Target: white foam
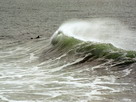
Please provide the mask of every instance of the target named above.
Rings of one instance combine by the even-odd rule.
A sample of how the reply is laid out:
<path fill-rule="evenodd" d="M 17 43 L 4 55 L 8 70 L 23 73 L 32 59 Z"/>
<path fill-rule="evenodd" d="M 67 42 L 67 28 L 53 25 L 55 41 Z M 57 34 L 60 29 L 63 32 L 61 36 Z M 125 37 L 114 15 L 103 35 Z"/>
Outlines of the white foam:
<path fill-rule="evenodd" d="M 5 97 L 0 95 L 0 99 L 3 101 L 5 101 L 10 102 L 8 101 L 10 100 Z"/>
<path fill-rule="evenodd" d="M 125 70 L 121 71 L 122 77 L 125 77 L 128 76 L 130 73 L 131 75 L 132 69 L 123 69 Z"/>

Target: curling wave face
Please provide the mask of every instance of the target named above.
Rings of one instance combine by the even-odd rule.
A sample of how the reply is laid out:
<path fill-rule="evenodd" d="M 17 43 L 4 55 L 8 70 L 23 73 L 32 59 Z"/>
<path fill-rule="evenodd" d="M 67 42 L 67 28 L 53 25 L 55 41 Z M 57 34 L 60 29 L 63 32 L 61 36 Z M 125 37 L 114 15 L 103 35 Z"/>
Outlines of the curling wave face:
<path fill-rule="evenodd" d="M 54 48 L 60 52 L 63 52 L 68 54 L 68 56 L 72 56 L 72 58 L 80 58 L 82 59 L 72 64 L 76 64 L 83 63 L 91 59 L 95 59 L 99 58 L 106 59 L 111 59 L 115 61 L 116 65 L 127 65 L 136 62 L 136 53 L 134 45 L 135 45 L 135 40 L 129 30 L 126 30 L 126 27 L 122 26 L 121 25 L 121 24 L 114 20 L 115 21 L 107 19 L 103 21 L 97 20 L 90 21 L 76 20 L 67 22 L 63 24 L 59 28 L 54 34 L 51 38 L 51 42 L 54 47 L 52 48 Z M 131 34 L 130 37 L 127 37 L 127 34 Z"/>
<path fill-rule="evenodd" d="M 111 44 L 116 47 L 121 49 L 126 50 L 136 51 L 136 46 L 135 48 L 136 42 L 136 37 L 135 33 L 131 31 L 125 26 L 118 21 L 117 20 L 109 19 L 100 19 L 86 20 L 82 20 L 74 19 L 76 20 L 71 20 L 66 22 L 62 24 L 54 34 L 51 39 L 52 40 L 52 44 L 54 44 L 59 40 L 63 40 L 64 38 L 64 36 L 70 37 L 81 41 L 88 42 L 102 43 Z M 62 37 L 63 35 L 63 39 Z"/>

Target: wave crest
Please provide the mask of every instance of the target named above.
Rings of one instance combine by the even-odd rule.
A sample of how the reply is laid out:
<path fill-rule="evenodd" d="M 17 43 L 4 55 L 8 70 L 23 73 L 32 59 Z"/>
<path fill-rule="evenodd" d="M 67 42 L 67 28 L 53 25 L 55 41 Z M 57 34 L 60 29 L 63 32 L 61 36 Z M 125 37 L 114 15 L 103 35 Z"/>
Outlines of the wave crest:
<path fill-rule="evenodd" d="M 62 34 L 69 37 L 86 42 L 90 42 L 105 43 L 109 43 L 113 45 L 118 48 L 120 48 L 126 50 L 136 51 L 135 44 L 136 46 L 136 36 L 132 31 L 128 30 L 128 28 L 119 22 L 119 21 L 111 19 L 97 19 L 89 20 L 91 19 L 85 20 L 74 19 L 66 22 L 62 24 L 54 34 L 51 39 L 53 43 L 56 39 L 60 38 L 58 39 L 62 40 L 61 36 Z"/>

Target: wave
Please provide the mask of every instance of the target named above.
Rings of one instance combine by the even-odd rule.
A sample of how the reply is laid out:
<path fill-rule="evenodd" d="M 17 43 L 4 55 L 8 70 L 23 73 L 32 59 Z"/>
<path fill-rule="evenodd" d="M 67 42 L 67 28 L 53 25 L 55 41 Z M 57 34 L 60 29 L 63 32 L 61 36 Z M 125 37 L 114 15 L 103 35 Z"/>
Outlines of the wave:
<path fill-rule="evenodd" d="M 63 23 L 54 34 L 52 37 L 52 39 L 56 37 L 61 36 L 61 33 L 69 37 L 72 37 L 79 40 L 87 42 L 87 41 L 91 42 L 104 43 L 109 43 L 113 45 L 118 48 L 120 48 L 126 50 L 136 51 L 136 46 L 135 48 L 136 42 L 136 34 L 132 31 L 129 30 L 127 26 L 123 25 L 120 21 L 107 18 L 103 19 L 102 19 L 98 18 L 100 19 L 95 19 L 81 20 L 77 19 L 71 20 L 68 21 Z"/>
<path fill-rule="evenodd" d="M 128 38 L 127 37 L 128 41 L 124 36 L 125 36 L 125 33 L 122 32 L 129 32 L 128 30 L 124 30 L 125 28 L 126 27 L 122 27 L 120 23 L 117 23 L 117 21 L 113 20 L 112 21 L 108 19 L 107 21 L 107 19 L 103 21 L 97 20 L 96 19 L 91 22 L 92 21 L 82 20 L 74 20 L 66 22 L 59 27 L 59 28 L 54 34 L 51 38 L 51 43 L 54 47 L 55 49 L 60 50 L 71 54 L 68 55 L 76 56 L 75 55 L 79 57 L 83 56 L 85 58 L 81 61 L 79 62 L 84 62 L 90 59 L 91 58 L 97 58 L 112 59 L 120 61 L 125 60 L 125 63 L 130 63 L 135 62 L 136 54 L 135 48 L 132 43 L 132 46 L 128 45 L 129 44 L 133 42 L 134 44 L 134 40 L 130 39 L 128 39 L 133 37 L 132 36 Z M 118 31 L 120 30 L 119 27 L 120 27 L 122 31 Z M 132 42 L 127 42 L 130 40 Z M 123 33 L 123 35 L 120 34 Z M 92 29 L 91 27 L 92 25 Z"/>

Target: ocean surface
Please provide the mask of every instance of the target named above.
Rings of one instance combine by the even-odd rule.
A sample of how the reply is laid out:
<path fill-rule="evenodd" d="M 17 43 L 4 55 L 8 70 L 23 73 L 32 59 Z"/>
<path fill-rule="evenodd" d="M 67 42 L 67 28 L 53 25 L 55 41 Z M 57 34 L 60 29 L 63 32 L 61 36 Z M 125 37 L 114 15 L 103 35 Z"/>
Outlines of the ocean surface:
<path fill-rule="evenodd" d="M 0 102 L 136 102 L 136 0 L 62 0 L 0 0 Z"/>

